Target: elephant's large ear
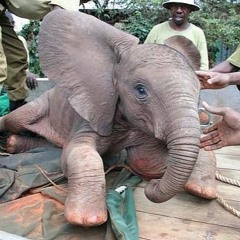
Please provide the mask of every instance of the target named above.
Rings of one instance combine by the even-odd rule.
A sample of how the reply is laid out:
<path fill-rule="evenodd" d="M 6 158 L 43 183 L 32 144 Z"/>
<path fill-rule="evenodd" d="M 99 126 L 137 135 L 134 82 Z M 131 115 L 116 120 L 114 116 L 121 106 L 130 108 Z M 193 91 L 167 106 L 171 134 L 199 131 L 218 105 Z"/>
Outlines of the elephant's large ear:
<path fill-rule="evenodd" d="M 194 70 L 199 70 L 200 68 L 200 63 L 201 57 L 199 51 L 192 41 L 183 36 L 177 35 L 175 36 L 173 36 L 165 40 L 164 44 L 178 51 L 186 57 L 189 61 Z"/>
<path fill-rule="evenodd" d="M 88 121 L 93 129 L 102 135 L 107 135 L 111 133 L 112 127 L 112 122 L 115 112 L 117 97 L 115 86 L 113 80 L 113 67 L 120 59 L 121 53 L 132 46 L 137 44 L 139 40 L 131 35 L 115 28 L 103 22 L 92 16 L 82 13 L 63 10 L 55 10 L 47 15 L 42 21 L 39 37 L 39 55 L 43 71 L 49 79 L 53 80 L 58 86 L 66 88 L 71 92 L 68 99 L 71 105 L 79 115 Z"/>

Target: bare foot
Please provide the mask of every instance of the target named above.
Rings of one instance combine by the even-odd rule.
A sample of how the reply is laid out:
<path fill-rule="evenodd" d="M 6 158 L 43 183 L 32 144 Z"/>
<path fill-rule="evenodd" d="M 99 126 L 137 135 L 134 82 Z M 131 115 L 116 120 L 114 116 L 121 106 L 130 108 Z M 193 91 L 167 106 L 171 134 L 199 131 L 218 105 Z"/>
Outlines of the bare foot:
<path fill-rule="evenodd" d="M 216 161 L 214 153 L 211 151 L 204 151 L 202 148 L 199 153 L 198 158 L 192 173 L 191 174 L 184 188 L 185 190 L 194 195 L 204 198 L 208 199 L 212 199 L 216 198 L 216 182 L 215 178 L 216 166 Z"/>
<path fill-rule="evenodd" d="M 24 152 L 31 149 L 38 147 L 49 146 L 54 146 L 45 139 L 38 138 L 27 136 L 23 136 L 12 134 L 14 135 L 9 136 L 7 140 L 6 147 L 7 152 L 10 153 L 19 153 Z"/>

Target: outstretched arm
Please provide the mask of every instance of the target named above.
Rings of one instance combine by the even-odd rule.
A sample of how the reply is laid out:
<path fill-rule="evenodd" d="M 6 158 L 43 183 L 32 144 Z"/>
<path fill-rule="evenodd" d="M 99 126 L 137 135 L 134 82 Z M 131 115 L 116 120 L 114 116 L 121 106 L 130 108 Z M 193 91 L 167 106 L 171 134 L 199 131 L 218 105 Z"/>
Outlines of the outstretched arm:
<path fill-rule="evenodd" d="M 201 89 L 218 89 L 226 87 L 229 85 L 240 85 L 240 72 L 235 72 L 240 69 L 229 62 L 226 60 L 207 71 L 196 71 L 196 73 L 199 79 L 201 85 Z"/>
<path fill-rule="evenodd" d="M 208 71 L 196 71 L 196 73 L 200 82 L 201 86 L 201 89 L 220 89 L 228 86 L 229 85 L 240 85 L 240 72 L 225 73 L 221 73 Z"/>
<path fill-rule="evenodd" d="M 216 114 L 222 116 L 222 119 L 218 122 L 210 127 L 205 129 L 204 132 L 205 136 L 201 137 L 201 147 L 205 150 L 209 151 L 221 148 L 227 146 L 229 146 L 240 145 L 240 113 L 237 112 L 230 108 L 224 107 L 216 107 L 210 106 L 205 102 L 203 102 L 203 106 L 211 113 Z"/>
<path fill-rule="evenodd" d="M 225 73 L 229 73 L 235 71 L 236 71 L 236 67 L 226 60 L 218 64 L 209 70 L 209 71 L 214 72 Z"/>

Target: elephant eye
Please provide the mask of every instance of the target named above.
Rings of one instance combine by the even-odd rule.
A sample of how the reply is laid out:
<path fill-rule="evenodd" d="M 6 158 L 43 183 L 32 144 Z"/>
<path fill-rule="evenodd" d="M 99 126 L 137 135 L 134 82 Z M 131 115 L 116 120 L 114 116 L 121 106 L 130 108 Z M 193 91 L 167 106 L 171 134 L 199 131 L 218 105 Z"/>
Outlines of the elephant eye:
<path fill-rule="evenodd" d="M 135 96 L 139 99 L 145 99 L 148 95 L 148 94 L 144 85 L 140 84 L 138 84 L 134 86 L 134 90 Z"/>

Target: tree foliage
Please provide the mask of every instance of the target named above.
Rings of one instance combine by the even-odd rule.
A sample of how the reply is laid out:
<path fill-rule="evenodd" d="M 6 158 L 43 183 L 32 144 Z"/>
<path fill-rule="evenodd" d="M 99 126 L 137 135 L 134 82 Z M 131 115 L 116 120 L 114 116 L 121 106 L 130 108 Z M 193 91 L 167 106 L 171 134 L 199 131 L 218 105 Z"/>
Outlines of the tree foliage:
<path fill-rule="evenodd" d="M 234 47 L 239 42 L 240 36 L 240 17 L 239 13 L 240 8 L 240 4 L 232 3 L 237 1 L 215 0 L 202 0 L 202 6 L 201 11 L 195 13 L 193 17 L 193 21 L 197 24 L 202 27 L 206 35 L 209 47 L 213 47 L 215 42 L 220 39 L 226 46 L 230 47 Z"/>
<path fill-rule="evenodd" d="M 122 29 L 134 35 L 140 39 L 140 42 L 144 42 L 149 32 L 153 26 L 169 18 L 169 12 L 162 7 L 162 0 L 93 0 L 96 9 L 90 10 L 83 7 L 82 11 L 92 15 L 110 24 L 120 23 Z M 210 58 L 210 62 L 214 63 L 216 54 L 218 51 L 218 43 L 221 42 L 226 48 L 235 49 L 240 41 L 240 1 L 214 0 L 201 0 L 201 10 L 190 14 L 190 21 L 204 30 L 206 36 Z M 40 24 L 38 21 L 30 21 L 30 24 L 26 25 L 20 33 L 29 41 L 30 63 L 30 70 L 35 73 L 42 74 L 38 59 L 37 48 L 37 36 Z"/>
<path fill-rule="evenodd" d="M 195 24 L 201 27 L 204 31 L 206 36 L 210 58 L 214 58 L 214 57 L 219 49 L 219 41 L 226 49 L 230 49 L 234 50 L 240 41 L 240 5 L 237 1 L 215 0 L 203 0 L 201 10 L 193 14 L 190 19 Z"/>
<path fill-rule="evenodd" d="M 37 49 L 38 43 L 38 36 L 40 25 L 40 21 L 32 20 L 29 23 L 29 24 L 24 25 L 22 29 L 19 34 L 25 38 L 28 44 L 29 56 L 30 61 L 29 64 L 29 70 L 33 73 L 38 74 L 40 77 L 45 75 L 41 72 L 41 66 L 40 66 L 38 53 Z"/>
<path fill-rule="evenodd" d="M 162 8 L 160 3 L 163 1 L 155 0 L 132 0 L 126 7 L 130 13 L 128 19 L 125 20 L 125 24 L 123 28 L 125 30 L 129 32 L 139 38 L 141 43 L 143 43 L 152 27 L 156 24 L 163 21 L 168 18 L 167 17 L 168 15 L 167 11 Z"/>

